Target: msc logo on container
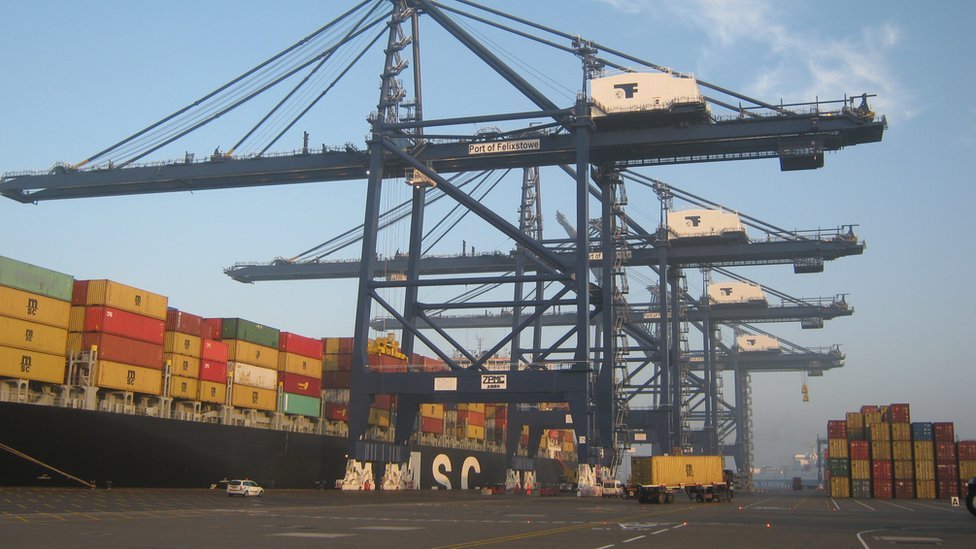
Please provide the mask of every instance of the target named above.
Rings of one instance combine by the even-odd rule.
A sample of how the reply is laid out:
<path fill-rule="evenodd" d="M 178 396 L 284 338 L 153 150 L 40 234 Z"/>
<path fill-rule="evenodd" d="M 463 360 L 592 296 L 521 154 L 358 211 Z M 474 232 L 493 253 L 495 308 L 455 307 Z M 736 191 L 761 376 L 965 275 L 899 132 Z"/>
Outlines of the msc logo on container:
<path fill-rule="evenodd" d="M 127 385 L 135 385 L 136 379 L 136 371 L 131 369 L 127 371 L 126 381 Z"/>
<path fill-rule="evenodd" d="M 481 374 L 481 390 L 503 390 L 507 388 L 507 374 Z"/>
<path fill-rule="evenodd" d="M 30 372 L 32 364 L 32 357 L 29 355 L 22 355 L 21 360 L 20 366 L 21 372 L 28 373 Z"/>
<path fill-rule="evenodd" d="M 38 300 L 33 298 L 29 298 L 27 304 L 27 314 L 31 316 L 36 316 L 38 309 L 39 305 Z"/>

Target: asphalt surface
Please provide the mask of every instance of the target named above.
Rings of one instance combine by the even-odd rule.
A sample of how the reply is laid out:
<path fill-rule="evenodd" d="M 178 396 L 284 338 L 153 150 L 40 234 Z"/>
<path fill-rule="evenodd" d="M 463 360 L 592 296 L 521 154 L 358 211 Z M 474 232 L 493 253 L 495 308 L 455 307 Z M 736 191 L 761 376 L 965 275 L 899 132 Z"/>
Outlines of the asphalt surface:
<path fill-rule="evenodd" d="M 732 503 L 691 504 L 682 496 L 672 505 L 642 505 L 633 500 L 579 498 L 574 496 L 482 495 L 473 491 L 375 492 L 361 493 L 301 490 L 269 490 L 263 498 L 228 498 L 223 492 L 202 490 L 119 489 L 115 490 L 0 488 L 0 545 L 7 547 L 385 547 L 410 548 L 525 547 L 563 547 L 600 549 L 663 546 L 860 548 L 905 547 L 976 547 L 976 517 L 946 501 L 849 499 L 834 499 L 819 493 L 739 494 Z"/>

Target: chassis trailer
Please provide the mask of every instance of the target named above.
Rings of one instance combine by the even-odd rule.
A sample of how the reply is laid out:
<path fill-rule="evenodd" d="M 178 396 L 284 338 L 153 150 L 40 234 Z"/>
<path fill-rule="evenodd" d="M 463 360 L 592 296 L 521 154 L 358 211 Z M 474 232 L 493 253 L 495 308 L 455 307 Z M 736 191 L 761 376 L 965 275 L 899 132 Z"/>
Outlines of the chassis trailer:
<path fill-rule="evenodd" d="M 673 503 L 678 492 L 685 492 L 691 501 L 708 502 L 731 501 L 733 495 L 731 471 L 723 470 L 723 458 L 719 456 L 655 456 L 653 457 L 632 457 L 632 490 L 640 503 Z"/>

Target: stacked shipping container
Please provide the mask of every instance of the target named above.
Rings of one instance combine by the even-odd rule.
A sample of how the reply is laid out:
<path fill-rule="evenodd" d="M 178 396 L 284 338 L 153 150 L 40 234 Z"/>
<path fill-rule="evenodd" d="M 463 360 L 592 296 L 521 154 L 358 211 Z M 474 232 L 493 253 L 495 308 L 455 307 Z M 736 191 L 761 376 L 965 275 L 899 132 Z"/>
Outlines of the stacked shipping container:
<path fill-rule="evenodd" d="M 4 257 L 0 257 L 0 376 L 62 384 L 65 380 L 65 359 L 73 282 L 73 278 L 67 275 Z"/>
<path fill-rule="evenodd" d="M 279 382 L 283 387 L 283 401 L 280 408 L 284 413 L 314 417 L 321 417 L 321 405 L 323 343 L 321 339 L 314 339 L 287 332 L 281 332 L 279 336 L 278 372 Z"/>
<path fill-rule="evenodd" d="M 953 423 L 911 423 L 909 404 L 893 404 L 889 406 L 863 406 L 860 411 L 847 413 L 846 421 L 829 421 L 826 471 L 830 479 L 830 492 L 835 497 L 863 497 L 907 499 L 942 499 L 960 495 L 960 483 L 976 475 L 976 441 L 955 442 Z M 848 445 L 845 449 L 839 440 L 842 433 L 846 435 Z"/>
<path fill-rule="evenodd" d="M 203 321 L 202 317 L 171 308 L 167 310 L 166 329 L 163 348 L 165 361 L 169 366 L 170 377 L 168 391 L 168 396 L 179 399 L 194 400 L 199 399 L 199 380 L 202 325 Z"/>

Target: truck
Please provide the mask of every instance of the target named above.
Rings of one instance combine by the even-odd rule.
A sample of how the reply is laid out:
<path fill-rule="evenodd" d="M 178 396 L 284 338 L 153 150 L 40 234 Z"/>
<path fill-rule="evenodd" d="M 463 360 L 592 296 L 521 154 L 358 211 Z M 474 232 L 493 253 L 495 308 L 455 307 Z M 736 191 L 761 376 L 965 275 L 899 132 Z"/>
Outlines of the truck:
<path fill-rule="evenodd" d="M 674 456 L 631 456 L 631 469 L 633 490 L 639 503 L 673 503 L 677 493 L 684 492 L 690 501 L 707 502 L 731 501 L 733 497 L 733 476 L 731 471 L 723 469 L 723 456 L 694 456 L 676 455 Z"/>

